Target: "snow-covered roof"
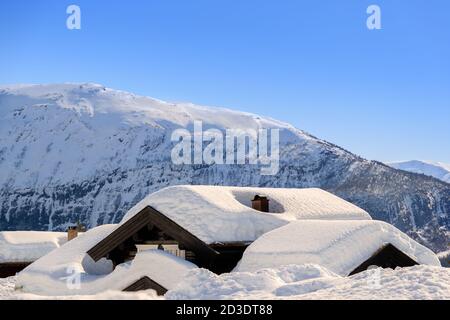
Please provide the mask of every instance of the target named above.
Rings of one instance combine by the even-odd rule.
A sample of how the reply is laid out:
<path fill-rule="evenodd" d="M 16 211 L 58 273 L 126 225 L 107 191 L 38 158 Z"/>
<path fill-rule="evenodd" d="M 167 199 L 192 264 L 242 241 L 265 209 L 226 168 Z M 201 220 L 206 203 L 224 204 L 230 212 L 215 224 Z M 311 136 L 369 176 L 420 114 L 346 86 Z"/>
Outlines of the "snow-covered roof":
<path fill-rule="evenodd" d="M 205 241 L 221 239 L 256 239 L 246 250 L 241 261 L 234 271 L 253 272 L 265 268 L 278 268 L 282 266 L 315 264 L 340 275 L 347 275 L 386 244 L 390 243 L 420 264 L 439 266 L 439 260 L 435 254 L 389 224 L 371 220 L 367 213 L 343 200 L 319 189 L 272 189 L 225 187 L 192 187 L 180 186 L 165 189 L 148 197 L 131 210 L 124 218 L 123 223 L 147 206 L 151 205 Z M 93 229 L 44 256 L 19 273 L 16 284 L 25 292 L 44 295 L 89 295 L 108 290 L 122 290 L 141 278 L 147 276 L 169 290 L 175 288 L 197 266 L 178 257 L 158 250 L 139 252 L 133 261 L 121 264 L 114 269 L 111 261 L 104 259 L 95 262 L 86 252 L 120 227 L 120 225 L 103 225 Z M 272 213 L 264 213 L 248 208 L 253 194 L 265 193 L 271 201 Z"/>
<path fill-rule="evenodd" d="M 88 249 L 116 229 L 117 225 L 105 225 L 91 230 L 64 245 L 38 260 L 19 273 L 17 279 L 17 286 L 22 288 L 24 292 L 46 295 L 87 295 L 94 294 L 108 290 L 123 290 L 141 278 L 146 276 L 155 281 L 167 289 L 171 289 L 182 280 L 184 275 L 190 270 L 197 267 L 192 263 L 160 250 L 152 250 L 139 252 L 133 261 L 122 264 L 113 269 L 111 262 L 103 259 L 95 263 L 86 253 Z M 76 285 L 79 278 L 79 286 Z"/>
<path fill-rule="evenodd" d="M 390 243 L 398 249 L 420 264 L 440 266 L 438 258 L 432 251 L 421 245 L 391 225 L 384 222 L 371 220 L 363 221 L 321 221 L 306 220 L 293 222 L 285 226 L 267 233 L 251 244 L 244 253 L 243 257 L 235 271 L 253 271 L 265 268 L 269 268 L 292 264 L 306 264 L 310 263 L 320 265 L 335 273 L 342 275 L 347 275 L 357 267 L 371 257 L 374 253 L 385 245 Z"/>
<path fill-rule="evenodd" d="M 304 189 L 267 188 L 204 186 L 175 186 L 163 189 L 148 196 L 129 211 L 125 216 L 121 223 L 123 223 L 141 211 L 147 206 L 151 206 L 202 240 L 206 243 L 242 241 L 253 241 L 265 233 L 293 221 L 304 219 L 359 220 L 371 220 L 370 215 L 362 209 L 332 194 L 318 188 Z M 252 209 L 251 200 L 258 194 L 263 194 L 269 198 L 270 204 L 270 212 L 266 213 Z"/>
<path fill-rule="evenodd" d="M 25 262 L 31 262 L 36 260 L 53 250 L 59 247 L 67 241 L 67 234 L 62 232 L 50 232 L 28 231 L 6 231 L 4 232 L 0 232 L 0 263 Z"/>

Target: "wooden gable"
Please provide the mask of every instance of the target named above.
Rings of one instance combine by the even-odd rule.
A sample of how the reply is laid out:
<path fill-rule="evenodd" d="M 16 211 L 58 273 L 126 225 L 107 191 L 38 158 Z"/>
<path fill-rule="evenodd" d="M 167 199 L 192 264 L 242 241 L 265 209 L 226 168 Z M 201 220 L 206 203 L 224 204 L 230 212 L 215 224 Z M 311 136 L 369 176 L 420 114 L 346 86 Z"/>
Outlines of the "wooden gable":
<path fill-rule="evenodd" d="M 151 289 L 155 290 L 158 295 L 164 295 L 168 290 L 156 282 L 149 278 L 149 277 L 146 276 L 138 280 L 123 290 L 125 292 L 134 292 L 143 290 L 147 290 Z"/>
<path fill-rule="evenodd" d="M 200 266 L 207 267 L 219 253 L 201 240 L 155 209 L 150 206 L 148 206 L 123 224 L 87 252 L 90 257 L 95 261 L 97 261 L 104 257 L 115 255 L 116 251 L 125 246 L 136 244 L 133 238 L 137 236 L 140 231 L 149 228 L 155 228 L 165 235 L 168 242 L 176 241 L 181 247 L 186 248 L 195 253 L 196 260 Z M 113 260 L 122 261 L 113 258 Z"/>
<path fill-rule="evenodd" d="M 355 274 L 367 270 L 371 266 L 377 266 L 383 268 L 389 268 L 394 269 L 397 267 L 408 267 L 418 265 L 418 263 L 407 255 L 391 244 L 388 244 L 378 250 L 375 254 L 352 271 L 349 275 L 350 276 Z"/>
<path fill-rule="evenodd" d="M 29 266 L 32 262 L 11 262 L 9 263 L 0 263 L 0 278 L 5 278 L 9 277 L 14 276 L 19 272 Z"/>

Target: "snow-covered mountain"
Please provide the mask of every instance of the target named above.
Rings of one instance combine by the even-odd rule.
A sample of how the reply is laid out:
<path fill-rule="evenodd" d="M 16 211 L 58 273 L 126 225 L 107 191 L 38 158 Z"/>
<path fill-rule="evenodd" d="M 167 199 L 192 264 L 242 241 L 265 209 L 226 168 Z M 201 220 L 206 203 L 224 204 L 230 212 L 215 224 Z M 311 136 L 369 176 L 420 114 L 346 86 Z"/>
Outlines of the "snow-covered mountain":
<path fill-rule="evenodd" d="M 414 161 L 394 162 L 386 163 L 391 167 L 402 170 L 416 173 L 423 174 L 434 177 L 450 184 L 450 164 L 447 164 L 440 162 L 423 161 L 413 160 Z"/>
<path fill-rule="evenodd" d="M 34 229 L 49 230 L 63 230 L 70 223 L 81 221 L 90 226 L 119 221 L 127 210 L 146 195 L 167 186 L 177 184 L 198 184 L 279 187 L 320 187 L 348 200 L 368 211 L 374 218 L 390 222 L 416 239 L 437 251 L 448 250 L 450 199 L 450 185 L 434 178 L 397 170 L 378 162 L 365 160 L 337 146 L 314 137 L 285 123 L 243 112 L 185 104 L 175 104 L 110 89 L 95 84 L 59 84 L 55 85 L 21 85 L 0 87 L 0 230 Z M 276 176 L 263 176 L 258 165 L 174 165 L 171 160 L 172 143 L 170 138 L 174 129 L 181 128 L 191 129 L 195 120 L 202 120 L 205 128 L 236 129 L 280 128 L 280 170 Z"/>

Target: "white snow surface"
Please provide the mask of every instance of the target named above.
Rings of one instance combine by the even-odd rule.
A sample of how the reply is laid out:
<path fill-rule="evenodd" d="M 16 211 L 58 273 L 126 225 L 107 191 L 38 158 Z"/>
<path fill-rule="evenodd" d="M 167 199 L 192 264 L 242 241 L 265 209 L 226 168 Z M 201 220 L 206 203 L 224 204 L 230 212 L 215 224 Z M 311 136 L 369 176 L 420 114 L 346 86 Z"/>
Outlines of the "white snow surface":
<path fill-rule="evenodd" d="M 217 276 L 175 256 L 158 250 L 140 252 L 133 261 L 122 264 L 113 269 L 110 261 L 103 259 L 96 263 L 85 253 L 121 225 L 105 225 L 91 230 L 41 258 L 18 274 L 16 282 L 20 298 L 29 299 L 52 297 L 59 299 L 81 298 L 90 299 L 112 297 L 129 299 L 152 298 L 153 293 L 130 296 L 116 293 L 146 275 L 171 291 L 165 297 L 170 299 L 259 298 L 291 298 L 338 286 L 347 282 L 343 277 L 364 261 L 385 244 L 391 243 L 421 264 L 436 267 L 441 265 L 436 255 L 387 223 L 372 220 L 365 211 L 337 197 L 319 189 L 286 189 L 192 186 L 176 186 L 164 189 L 149 196 L 129 211 L 121 223 L 126 221 L 146 206 L 151 205 L 193 233 L 206 242 L 255 240 L 248 248 L 234 272 L 227 275 Z M 253 210 L 250 206 L 250 201 L 256 194 L 268 196 L 271 201 L 271 213 L 264 213 Z M 73 286 L 74 274 L 79 274 L 79 286 Z"/>
<path fill-rule="evenodd" d="M 67 241 L 67 233 L 59 232 L 20 231 L 5 231 L 0 233 L 0 263 L 19 262 L 32 262 L 36 260 L 57 248 L 58 248 Z"/>
<path fill-rule="evenodd" d="M 439 259 L 432 251 L 421 245 L 396 228 L 384 222 L 371 220 L 363 221 L 320 221 L 305 220 L 294 222 L 265 234 L 250 245 L 244 253 L 243 258 L 235 269 L 237 271 L 254 271 L 264 268 L 273 268 L 283 265 L 313 263 L 322 266 L 339 275 L 346 276 L 383 246 L 390 243 L 420 264 L 435 266 L 440 266 Z"/>
<path fill-rule="evenodd" d="M 75 295 L 53 296 L 48 296 L 25 293 L 20 290 L 15 290 L 17 278 L 16 276 L 4 279 L 0 278 L 0 300 L 157 300 L 161 299 L 154 290 L 150 290 L 135 292 L 125 292 L 110 290 L 98 293 L 94 295 Z"/>
<path fill-rule="evenodd" d="M 122 170 L 135 169 L 142 157 L 142 146 L 149 137 L 160 138 L 162 143 L 169 143 L 164 138 L 164 129 L 170 132 L 179 128 L 191 129 L 195 120 L 202 121 L 204 128 L 232 128 L 237 130 L 278 128 L 285 131 L 283 141 L 310 141 L 319 149 L 320 141 L 286 123 L 248 113 L 221 108 L 199 106 L 189 103 L 171 103 L 122 91 L 106 88 L 101 85 L 88 83 L 82 84 L 66 83 L 68 84 L 22 85 L 0 85 L 0 135 L 3 145 L 15 147 L 3 150 L 5 161 L 0 162 L 0 182 L 12 184 L 17 188 L 44 187 L 49 184 L 63 184 L 86 180 L 97 174 L 115 169 L 119 164 Z M 66 145 L 78 145 L 73 149 L 68 149 Z M 21 175 L 17 174 L 12 168 L 20 169 Z M 22 132 L 18 137 L 11 133 Z M 116 140 L 121 142 L 118 150 Z"/>
<path fill-rule="evenodd" d="M 198 269 L 189 273 L 184 281 L 177 287 L 166 294 L 166 299 L 252 299 L 291 299 L 295 300 L 306 299 L 370 299 L 374 300 L 403 299 L 439 299 L 446 300 L 450 299 L 450 269 L 424 265 L 407 268 L 369 270 L 350 277 L 343 277 L 336 275 L 320 266 L 309 264 L 305 265 L 290 265 L 273 268 L 263 269 L 253 272 L 235 272 L 218 276 L 204 269 Z"/>
<path fill-rule="evenodd" d="M 390 166 L 394 168 L 415 173 L 423 174 L 434 177 L 450 184 L 450 165 L 442 162 L 424 161 L 414 160 L 412 161 L 408 161 L 394 162 L 386 163 Z"/>
<path fill-rule="evenodd" d="M 306 189 L 262 188 L 209 186 L 176 186 L 163 189 L 148 196 L 134 207 L 126 214 L 121 223 L 125 222 L 147 206 L 153 207 L 202 240 L 206 243 L 242 241 L 253 241 L 265 233 L 282 226 L 292 221 L 303 219 L 363 220 L 371 220 L 370 215 L 362 209 L 334 195 L 323 190 L 314 188 Z M 257 195 L 267 195 L 270 201 L 270 212 L 266 213 L 251 209 L 251 200 Z"/>
<path fill-rule="evenodd" d="M 374 300 L 403 299 L 413 299 L 420 300 L 424 299 L 445 300 L 450 300 L 450 269 L 424 265 L 407 268 L 369 270 L 350 277 L 341 277 L 317 265 L 308 264 L 306 265 L 289 265 L 271 269 L 262 269 L 255 272 L 235 272 L 218 276 L 205 269 L 194 269 L 186 274 L 184 281 L 168 292 L 164 298 L 173 300 L 180 299 L 196 300 L 207 299 L 291 299 L 295 300 L 310 299 L 370 299 Z M 126 293 L 110 290 L 91 295 L 74 295 L 54 296 L 30 294 L 14 289 L 16 282 L 16 276 L 5 279 L 0 279 L 0 299 L 77 299 L 88 300 L 148 299 L 159 299 L 152 290 L 133 293 Z"/>
<path fill-rule="evenodd" d="M 88 250 L 116 228 L 116 225 L 106 225 L 92 229 L 58 249 L 53 251 L 32 264 L 17 275 L 17 286 L 22 292 L 45 296 L 92 295 L 111 290 L 121 291 L 142 277 L 147 276 L 167 289 L 173 288 L 183 277 L 186 272 L 198 267 L 173 255 L 157 250 L 151 250 L 138 253 L 134 260 L 117 266 L 113 271 L 111 266 L 103 259 L 96 263 L 86 254 Z M 103 270 L 105 274 L 89 271 L 94 269 L 97 264 L 97 270 Z M 79 274 L 79 283 L 75 276 Z"/>

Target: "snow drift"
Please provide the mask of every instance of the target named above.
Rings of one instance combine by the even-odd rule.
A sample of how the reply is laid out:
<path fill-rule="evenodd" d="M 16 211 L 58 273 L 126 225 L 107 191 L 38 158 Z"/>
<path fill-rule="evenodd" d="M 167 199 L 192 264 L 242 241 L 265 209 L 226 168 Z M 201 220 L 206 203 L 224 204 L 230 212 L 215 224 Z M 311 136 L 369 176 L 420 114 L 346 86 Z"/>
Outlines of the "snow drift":
<path fill-rule="evenodd" d="M 363 272 L 351 277 L 341 277 L 317 265 L 305 265 L 297 266 L 291 265 L 272 269 L 263 269 L 256 272 L 236 272 L 219 276 L 203 269 L 194 269 L 187 273 L 183 282 L 168 292 L 164 298 L 172 300 L 191 299 L 201 300 L 206 299 L 252 299 L 270 299 L 319 300 L 352 299 L 375 300 L 450 300 L 450 269 L 428 266 L 417 266 L 409 268 L 387 269 L 380 269 Z M 14 290 L 16 278 L 12 277 L 5 279 L 0 279 L 0 299 L 74 299 L 116 300 L 123 299 L 159 299 L 152 290 L 133 293 L 126 293 L 115 291 L 107 291 L 93 295 L 45 296 L 26 293 Z"/>
<path fill-rule="evenodd" d="M 320 266 L 309 264 L 305 265 L 292 265 L 263 269 L 253 272 L 235 272 L 218 276 L 206 270 L 200 269 L 194 270 L 187 274 L 185 281 L 165 295 L 165 299 L 175 299 L 179 300 L 190 299 L 242 299 L 257 300 L 262 299 L 323 300 L 347 300 L 351 299 L 374 300 L 422 300 L 437 299 L 446 300 L 450 299 L 450 269 L 424 265 L 407 268 L 369 270 L 350 277 L 341 277 Z"/>
<path fill-rule="evenodd" d="M 106 225 L 93 229 L 71 241 L 62 247 L 48 254 L 29 266 L 18 274 L 16 286 L 22 291 L 40 295 L 56 296 L 61 295 L 91 295 L 110 290 L 122 291 L 141 278 L 147 276 L 167 289 L 171 289 L 182 279 L 186 272 L 197 267 L 191 263 L 159 250 L 151 250 L 138 253 L 134 260 L 120 265 L 113 269 L 109 261 L 102 259 L 95 263 L 85 252 L 105 237 L 118 226 L 112 225 Z"/>
<path fill-rule="evenodd" d="M 299 265 L 303 277 L 318 275 L 328 278 L 346 274 L 369 257 L 385 243 L 391 243 L 421 264 L 440 266 L 437 256 L 395 228 L 385 223 L 371 220 L 365 211 L 320 189 L 286 189 L 195 186 L 178 186 L 164 189 L 145 198 L 125 215 L 122 224 L 149 205 L 153 207 L 206 242 L 256 240 L 248 247 L 235 271 L 247 271 L 256 272 L 256 279 L 251 277 L 248 283 L 253 282 L 255 286 L 264 286 L 265 282 L 257 283 L 257 271 L 266 268 L 276 269 L 291 264 Z M 171 254 L 155 250 L 139 252 L 133 261 L 120 264 L 114 270 L 111 261 L 104 259 L 94 262 L 86 252 L 118 228 L 121 224 L 100 226 L 91 230 L 50 253 L 29 266 L 18 275 L 17 284 L 22 291 L 42 295 L 90 295 L 109 290 L 122 290 L 146 275 L 167 289 L 174 289 L 185 282 L 185 276 L 194 269 L 198 269 L 195 265 Z M 273 203 L 272 212 L 264 213 L 251 208 L 249 202 L 255 194 L 265 193 Z M 311 288 L 320 287 L 329 282 L 325 279 L 308 284 Z M 211 278 L 210 272 L 205 270 L 198 273 L 201 277 Z M 287 293 L 291 289 L 279 289 Z"/>

